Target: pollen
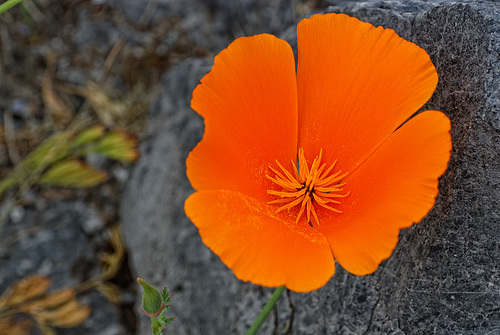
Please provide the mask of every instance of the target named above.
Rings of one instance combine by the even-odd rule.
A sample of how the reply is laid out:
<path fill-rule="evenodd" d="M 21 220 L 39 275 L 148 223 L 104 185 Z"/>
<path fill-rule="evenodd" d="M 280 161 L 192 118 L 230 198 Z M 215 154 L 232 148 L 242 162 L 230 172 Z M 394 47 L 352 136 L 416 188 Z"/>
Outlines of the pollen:
<path fill-rule="evenodd" d="M 276 210 L 276 214 L 284 210 L 289 210 L 296 206 L 300 206 L 296 220 L 297 224 L 305 211 L 308 224 L 313 227 L 311 219 L 314 218 L 316 225 L 319 225 L 319 220 L 314 206 L 320 206 L 337 213 L 343 212 L 331 206 L 340 204 L 339 198 L 347 197 L 350 192 L 343 192 L 343 187 L 347 184 L 341 180 L 348 174 L 340 171 L 332 173 L 337 161 L 333 162 L 328 169 L 325 170 L 326 164 L 321 165 L 322 153 L 322 149 L 309 168 L 302 147 L 298 152 L 298 165 L 291 159 L 293 174 L 276 160 L 279 170 L 269 166 L 270 169 L 276 176 L 265 175 L 270 180 L 281 188 L 281 190 L 267 190 L 268 194 L 279 197 L 279 199 L 269 201 L 268 204 L 282 205 Z"/>

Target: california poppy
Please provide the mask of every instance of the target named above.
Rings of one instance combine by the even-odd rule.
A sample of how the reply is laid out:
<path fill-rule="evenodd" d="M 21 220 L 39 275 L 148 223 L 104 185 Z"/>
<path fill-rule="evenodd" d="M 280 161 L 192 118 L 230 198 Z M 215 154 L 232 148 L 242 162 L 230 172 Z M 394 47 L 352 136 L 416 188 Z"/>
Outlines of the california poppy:
<path fill-rule="evenodd" d="M 305 292 L 320 288 L 334 275 L 336 261 L 348 271 L 359 276 L 373 273 L 382 261 L 390 256 L 398 241 L 399 230 L 421 220 L 433 207 L 438 191 L 438 179 L 446 170 L 451 151 L 450 120 L 440 111 L 426 111 L 410 118 L 432 95 L 438 81 L 437 73 L 428 55 L 422 48 L 401 38 L 392 30 L 374 26 L 343 14 L 323 14 L 302 20 L 297 26 L 298 64 L 296 73 L 293 51 L 287 42 L 268 34 L 238 38 L 215 57 L 213 66 L 193 92 L 191 107 L 205 119 L 205 135 L 187 158 L 187 175 L 196 192 L 185 201 L 185 212 L 198 229 L 204 243 L 242 280 L 270 287 L 285 285 L 293 291 Z"/>

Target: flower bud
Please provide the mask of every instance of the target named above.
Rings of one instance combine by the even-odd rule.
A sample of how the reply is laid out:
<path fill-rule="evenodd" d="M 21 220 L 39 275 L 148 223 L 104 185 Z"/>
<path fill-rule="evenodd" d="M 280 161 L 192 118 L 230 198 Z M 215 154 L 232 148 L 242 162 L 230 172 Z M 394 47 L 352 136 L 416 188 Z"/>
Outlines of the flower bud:
<path fill-rule="evenodd" d="M 147 282 L 140 278 L 137 278 L 137 282 L 142 286 L 144 291 L 142 299 L 141 309 L 143 313 L 149 317 L 155 317 L 159 316 L 164 307 L 164 303 L 160 293 L 157 289 L 149 285 Z"/>

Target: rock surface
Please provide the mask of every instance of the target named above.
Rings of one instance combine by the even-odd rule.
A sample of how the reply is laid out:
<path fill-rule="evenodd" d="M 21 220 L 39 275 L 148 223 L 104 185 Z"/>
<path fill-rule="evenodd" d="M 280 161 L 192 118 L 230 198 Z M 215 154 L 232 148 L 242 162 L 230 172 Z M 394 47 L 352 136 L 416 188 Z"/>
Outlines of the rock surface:
<path fill-rule="evenodd" d="M 338 266 L 335 275 L 325 287 L 307 294 L 286 293 L 258 334 L 497 334 L 500 330 L 500 266 L 498 260 L 500 256 L 500 77 L 500 6 L 496 2 L 436 4 L 424 2 L 373 2 L 330 7 L 330 11 L 343 12 L 374 24 L 392 28 L 403 37 L 416 43 L 428 51 L 441 77 L 436 92 L 425 108 L 441 110 L 449 116 L 452 122 L 453 151 L 448 171 L 441 179 L 439 195 L 434 210 L 420 223 L 401 232 L 399 244 L 391 258 L 383 263 L 374 274 L 363 277 L 351 275 Z M 130 253 L 130 263 L 136 273 L 158 287 L 167 285 L 173 296 L 171 314 L 177 317 L 166 333 L 179 334 L 244 334 L 271 294 L 272 290 L 239 281 L 201 241 L 196 229 L 184 215 L 183 201 L 193 191 L 185 175 L 185 160 L 189 152 L 203 136 L 203 121 L 189 106 L 192 91 L 202 76 L 211 69 L 212 59 L 193 59 L 178 65 L 165 76 L 160 95 L 151 111 L 147 140 L 142 144 L 142 159 L 135 167 L 122 202 L 123 233 Z M 139 317 L 138 333 L 146 334 L 149 328 L 148 319 Z"/>

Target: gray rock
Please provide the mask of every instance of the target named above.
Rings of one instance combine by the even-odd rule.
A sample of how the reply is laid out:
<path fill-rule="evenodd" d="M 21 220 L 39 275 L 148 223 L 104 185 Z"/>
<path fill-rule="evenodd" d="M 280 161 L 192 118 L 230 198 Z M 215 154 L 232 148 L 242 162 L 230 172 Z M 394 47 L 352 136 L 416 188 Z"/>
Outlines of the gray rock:
<path fill-rule="evenodd" d="M 441 179 L 439 196 L 433 210 L 421 223 L 403 231 L 394 254 L 372 275 L 360 277 L 349 274 L 339 266 L 333 279 L 323 288 L 307 294 L 288 293 L 283 296 L 259 334 L 496 334 L 500 331 L 500 262 L 500 191 L 500 6 L 494 2 L 444 4 L 440 5 L 416 2 L 383 2 L 366 4 L 350 4 L 331 8 L 373 23 L 395 29 L 398 34 L 418 44 L 428 51 L 440 76 L 438 88 L 425 108 L 442 110 L 450 117 L 452 124 L 453 151 L 448 171 Z M 171 70 L 165 78 L 160 96 L 152 110 L 147 139 L 142 145 L 142 160 L 136 165 L 122 203 L 123 231 L 130 253 L 131 264 L 136 273 L 158 287 L 167 285 L 173 296 L 171 314 L 178 317 L 168 331 L 175 334 L 243 334 L 269 297 L 273 290 L 239 282 L 233 275 L 202 243 L 196 229 L 184 215 L 183 202 L 192 191 L 185 174 L 185 160 L 188 153 L 203 136 L 203 121 L 189 106 L 191 93 L 201 76 L 209 70 L 213 60 L 196 60 L 186 62 Z M 149 319 L 139 317 L 141 334 L 147 333 Z"/>

